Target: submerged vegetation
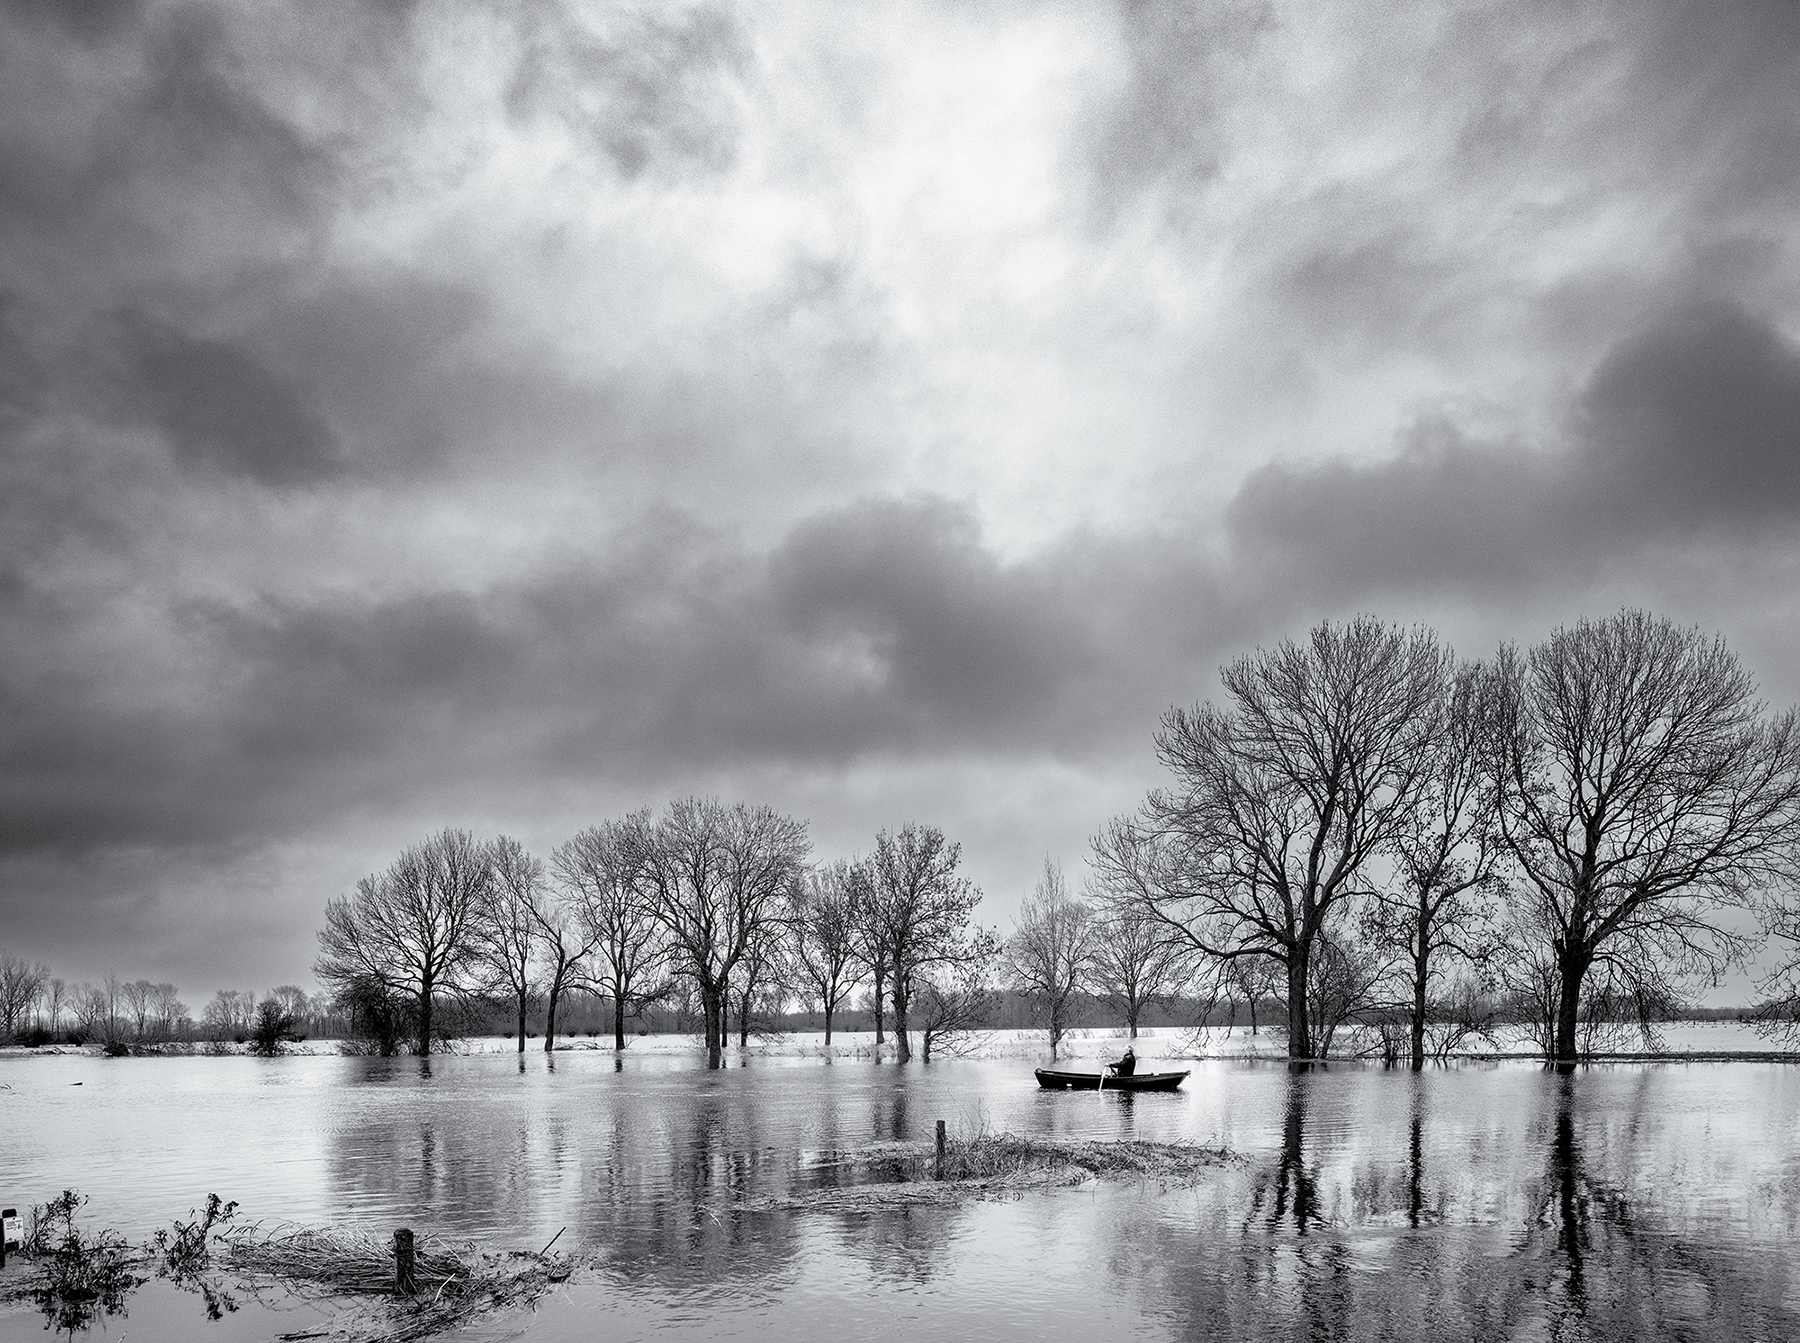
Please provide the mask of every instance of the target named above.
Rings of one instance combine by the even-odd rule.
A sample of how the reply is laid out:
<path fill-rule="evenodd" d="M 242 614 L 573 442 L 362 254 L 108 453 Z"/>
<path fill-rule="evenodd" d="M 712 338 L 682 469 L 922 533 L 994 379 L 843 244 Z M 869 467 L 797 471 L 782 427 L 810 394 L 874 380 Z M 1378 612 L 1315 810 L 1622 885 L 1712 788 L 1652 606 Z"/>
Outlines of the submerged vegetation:
<path fill-rule="evenodd" d="M 941 1159 L 933 1145 L 913 1142 L 880 1143 L 822 1157 L 812 1165 L 812 1174 L 830 1181 L 801 1192 L 759 1202 L 755 1207 L 847 1211 L 896 1203 L 949 1202 L 971 1198 L 1012 1196 L 1034 1189 L 1074 1186 L 1092 1180 L 1153 1180 L 1164 1184 L 1190 1182 L 1234 1159 L 1225 1149 L 1186 1142 L 1062 1139 L 983 1130 L 946 1140 Z"/>
<path fill-rule="evenodd" d="M 574 1266 L 571 1260 L 542 1251 L 488 1252 L 427 1237 L 414 1250 L 410 1293 L 398 1292 L 393 1240 L 353 1230 L 297 1226 L 233 1225 L 238 1205 L 209 1194 L 205 1208 L 154 1233 L 147 1244 L 135 1247 L 117 1230 L 85 1228 L 79 1217 L 89 1198 L 67 1189 L 58 1197 L 32 1208 L 20 1253 L 31 1265 L 26 1273 L 5 1281 L 0 1299 L 32 1301 L 43 1314 L 48 1329 L 68 1336 L 86 1330 L 105 1317 L 126 1313 L 130 1296 L 153 1276 L 200 1296 L 208 1320 L 239 1310 L 240 1298 L 278 1287 L 317 1301 L 342 1300 L 342 1308 L 319 1329 L 283 1335 L 289 1339 L 330 1338 L 339 1343 L 403 1343 L 436 1335 L 490 1311 L 529 1306 L 554 1284 L 569 1278 Z"/>

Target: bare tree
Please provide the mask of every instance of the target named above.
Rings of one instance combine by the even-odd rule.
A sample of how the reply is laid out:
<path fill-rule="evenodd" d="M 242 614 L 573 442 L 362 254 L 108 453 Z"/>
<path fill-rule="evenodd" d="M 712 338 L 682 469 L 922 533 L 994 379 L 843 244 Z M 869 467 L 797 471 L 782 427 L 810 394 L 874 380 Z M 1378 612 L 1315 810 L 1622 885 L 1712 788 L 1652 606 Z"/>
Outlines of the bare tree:
<path fill-rule="evenodd" d="M 862 964 L 857 947 L 857 910 L 869 878 L 863 865 L 841 858 L 811 870 L 799 891 L 791 917 L 797 945 L 792 962 L 794 982 L 808 1002 L 817 1002 L 823 1011 L 826 1047 L 830 1047 L 835 1013 L 861 980 Z"/>
<path fill-rule="evenodd" d="M 915 973 L 915 999 L 923 1062 L 929 1063 L 935 1053 L 963 1053 L 975 1030 L 987 1023 L 997 996 L 993 988 L 994 971 L 1001 949 L 997 936 L 990 930 L 975 928 L 961 932 L 931 965 Z"/>
<path fill-rule="evenodd" d="M 219 1040 L 240 1038 L 247 1034 L 253 1022 L 257 1001 L 254 991 L 220 989 L 202 1012 L 201 1023 L 209 1038 Z"/>
<path fill-rule="evenodd" d="M 21 1028 L 49 978 L 49 967 L 42 963 L 28 960 L 9 953 L 0 954 L 0 1035 L 10 1037 Z"/>
<path fill-rule="evenodd" d="M 402 995 L 414 1008 L 414 1044 L 422 1055 L 432 1049 L 435 1013 L 439 998 L 466 993 L 477 957 L 476 920 L 494 877 L 490 852 L 466 831 L 448 829 L 405 851 L 387 871 L 360 879 L 354 895 L 329 901 L 316 971 L 321 982 L 340 990 L 355 987 Z"/>
<path fill-rule="evenodd" d="M 1427 1025 L 1433 1014 L 1433 991 L 1457 967 L 1485 962 L 1491 939 L 1498 864 L 1504 851 L 1496 816 L 1498 792 L 1487 764 L 1486 742 L 1490 724 L 1493 680 L 1479 664 L 1466 663 L 1458 667 L 1436 709 L 1439 724 L 1430 736 L 1421 782 L 1405 817 L 1388 842 L 1393 881 L 1375 886 L 1363 929 L 1373 945 L 1396 954 L 1403 968 L 1412 1070 L 1423 1068 L 1427 1055 Z"/>
<path fill-rule="evenodd" d="M 701 996 L 707 1049 L 715 1055 L 725 1044 L 726 993 L 734 970 L 766 926 L 783 918 L 810 848 L 804 824 L 761 806 L 725 806 L 715 799 L 675 801 L 655 822 L 643 812 L 629 819 L 625 838 L 651 910 L 669 934 L 678 969 L 693 979 Z"/>
<path fill-rule="evenodd" d="M 148 1041 L 155 1033 L 153 1026 L 157 1001 L 157 986 L 146 980 L 141 979 L 122 984 L 119 991 L 133 1028 L 133 1038 L 140 1043 Z"/>
<path fill-rule="evenodd" d="M 938 828 L 908 823 L 898 833 L 880 832 L 870 863 L 872 915 L 877 929 L 869 944 L 885 951 L 894 1013 L 894 1027 L 899 1061 L 910 1061 L 909 1011 L 914 975 L 923 968 L 947 962 L 957 949 L 981 894 L 973 883 L 955 873 L 960 861 L 960 845 L 946 840 Z"/>
<path fill-rule="evenodd" d="M 1074 995 L 1083 987 L 1091 968 L 1096 934 L 1092 910 L 1082 901 L 1069 896 L 1060 865 L 1047 858 L 1034 890 L 1022 902 L 1015 932 L 1005 945 L 1005 966 L 1013 987 L 1024 995 L 1046 1018 L 1053 1062 L 1065 1032 Z"/>
<path fill-rule="evenodd" d="M 46 980 L 41 996 L 44 1007 L 47 1030 L 53 1035 L 61 1031 L 64 1013 L 69 1001 L 69 989 L 66 981 L 59 977 L 51 977 Z"/>
<path fill-rule="evenodd" d="M 1116 893 L 1101 880 L 1092 880 L 1087 891 L 1096 911 L 1091 962 L 1092 987 L 1108 1004 L 1124 1014 L 1131 1039 L 1137 1039 L 1142 1012 L 1149 1004 L 1169 1001 L 1190 977 L 1190 952 L 1185 940 L 1173 937 L 1164 922 L 1147 916 L 1129 897 L 1129 892 Z"/>
<path fill-rule="evenodd" d="M 791 938 L 791 915 L 784 915 L 763 924 L 746 943 L 745 951 L 733 973 L 732 996 L 735 1000 L 740 1048 L 746 1047 L 753 1023 L 760 1017 L 768 1027 L 779 1014 L 787 995 L 784 985 L 792 976 L 789 953 Z M 789 909 L 801 888 L 801 878 L 797 877 L 789 895 Z"/>
<path fill-rule="evenodd" d="M 517 1049 L 521 1055 L 525 1052 L 527 1013 L 539 991 L 537 957 L 537 908 L 544 897 L 544 864 L 525 850 L 519 840 L 503 834 L 487 845 L 493 880 L 483 884 L 472 928 L 477 963 L 490 989 L 504 992 L 516 1016 Z"/>
<path fill-rule="evenodd" d="M 1304 644 L 1290 641 L 1232 662 L 1220 673 L 1230 711 L 1208 704 L 1166 712 L 1156 737 L 1159 758 L 1175 777 L 1175 787 L 1151 793 L 1137 819 L 1116 821 L 1095 842 L 1094 862 L 1106 881 L 1135 892 L 1145 912 L 1163 920 L 1198 951 L 1220 960 L 1259 955 L 1280 963 L 1287 982 L 1289 1055 L 1311 1059 L 1317 1050 L 1307 1006 L 1311 952 L 1344 903 L 1361 889 L 1365 865 L 1391 840 L 1412 799 L 1428 751 L 1432 712 L 1448 674 L 1448 656 L 1428 630 L 1397 628 L 1364 616 L 1345 624 L 1321 623 Z"/>
<path fill-rule="evenodd" d="M 859 880 L 855 883 L 852 909 L 855 954 L 864 968 L 870 984 L 869 1004 L 877 1049 L 885 1043 L 886 1005 L 893 955 L 890 939 L 890 926 L 883 912 L 872 863 L 868 859 L 858 862 Z"/>
<path fill-rule="evenodd" d="M 562 933 L 553 934 L 549 918 L 539 920 L 548 944 L 580 965 L 585 981 L 613 1002 L 615 1051 L 625 1049 L 625 1017 L 666 993 L 671 946 L 643 879 L 641 849 L 632 839 L 648 826 L 647 812 L 586 828 L 557 849 L 552 859 L 574 915 L 573 941 L 565 948 Z"/>
<path fill-rule="evenodd" d="M 1793 711 L 1769 718 L 1738 660 L 1720 640 L 1641 611 L 1561 628 L 1526 654 L 1504 647 L 1496 673 L 1494 753 L 1503 837 L 1524 879 L 1528 925 L 1548 941 L 1554 973 L 1545 1006 L 1554 1022 L 1549 1056 L 1563 1063 L 1579 1057 L 1584 988 L 1596 967 L 1627 995 L 1644 1001 L 1698 975 L 1714 975 L 1744 948 L 1744 940 L 1715 917 L 1721 906 L 1742 906 L 1791 875 L 1795 841 L 1800 835 L 1800 722 Z"/>
<path fill-rule="evenodd" d="M 1224 995 L 1232 1005 L 1230 1025 L 1235 1026 L 1235 1000 L 1241 994 L 1247 1006 L 1252 1037 L 1258 1033 L 1257 1006 L 1263 1000 L 1276 995 L 1284 983 L 1279 966 L 1268 958 L 1234 958 L 1219 965 L 1219 985 Z"/>

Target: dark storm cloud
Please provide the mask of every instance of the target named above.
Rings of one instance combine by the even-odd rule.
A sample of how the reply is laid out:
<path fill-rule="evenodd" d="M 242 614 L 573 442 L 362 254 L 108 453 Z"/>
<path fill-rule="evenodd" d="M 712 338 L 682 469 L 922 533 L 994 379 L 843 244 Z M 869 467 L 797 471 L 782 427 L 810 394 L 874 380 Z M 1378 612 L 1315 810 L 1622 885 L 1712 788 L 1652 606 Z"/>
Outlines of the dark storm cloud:
<path fill-rule="evenodd" d="M 192 337 L 173 328 L 132 314 L 123 324 L 127 360 L 140 385 L 142 404 L 166 438 L 177 461 L 242 473 L 271 486 L 303 483 L 336 474 L 342 464 L 336 437 L 299 388 L 269 370 L 245 349 L 228 341 Z"/>
<path fill-rule="evenodd" d="M 394 600 L 183 608 L 169 614 L 198 658 L 190 677 L 134 711 L 82 687 L 0 686 L 9 784 L 0 813 L 0 848 L 15 853 L 52 845 L 75 851 L 151 841 L 178 847 L 321 823 L 363 807 L 401 805 L 463 779 L 636 778 L 647 790 L 690 769 L 741 763 L 836 767 L 865 756 L 971 751 L 1034 754 L 1049 745 L 1081 755 L 1156 707 L 1212 652 L 1213 595 L 1157 546 L 1066 546 L 1035 562 L 1004 564 L 982 542 L 971 513 L 941 499 L 870 500 L 807 519 L 761 557 L 669 515 L 605 565 L 550 573 L 480 592 L 438 592 Z"/>
<path fill-rule="evenodd" d="M 1630 562 L 1661 546 L 1696 544 L 1729 549 L 1774 530 L 1791 541 L 1800 510 L 1800 350 L 1765 321 L 1734 306 L 1714 303 L 1684 307 L 1617 344 L 1591 376 L 1575 402 L 1564 438 L 1550 445 L 1480 441 L 1441 416 L 1413 427 L 1396 457 L 1373 463 L 1338 461 L 1264 468 L 1249 479 L 1231 504 L 1228 521 L 1236 555 L 1260 583 L 1279 583 L 1333 600 L 1355 600 L 1378 592 L 1526 590 L 1548 582 L 1576 583 L 1599 567 Z"/>

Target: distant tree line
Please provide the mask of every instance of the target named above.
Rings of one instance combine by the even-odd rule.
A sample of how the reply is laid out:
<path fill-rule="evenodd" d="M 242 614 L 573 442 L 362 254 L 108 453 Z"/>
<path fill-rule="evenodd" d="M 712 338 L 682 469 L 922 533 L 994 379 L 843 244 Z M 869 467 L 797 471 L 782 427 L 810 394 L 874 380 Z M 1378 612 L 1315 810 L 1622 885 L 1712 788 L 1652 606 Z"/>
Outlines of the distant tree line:
<path fill-rule="evenodd" d="M 0 951 L 0 1039 L 34 1045 L 95 1043 L 119 1049 L 175 1043 L 231 1042 L 252 1045 L 272 1034 L 282 1041 L 336 1033 L 343 1026 L 328 995 L 307 993 L 295 985 L 280 986 L 259 997 L 253 990 L 220 989 L 196 1021 L 172 983 L 109 977 L 100 983 L 73 983 L 54 975 L 47 964 Z"/>

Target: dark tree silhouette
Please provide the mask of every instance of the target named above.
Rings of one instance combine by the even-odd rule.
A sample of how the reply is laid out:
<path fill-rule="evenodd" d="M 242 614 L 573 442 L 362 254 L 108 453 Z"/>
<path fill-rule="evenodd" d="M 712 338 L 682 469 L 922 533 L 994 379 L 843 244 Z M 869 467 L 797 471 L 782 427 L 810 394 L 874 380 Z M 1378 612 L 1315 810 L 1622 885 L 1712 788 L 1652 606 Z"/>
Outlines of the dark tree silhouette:
<path fill-rule="evenodd" d="M 1640 611 L 1560 628 L 1528 653 L 1505 647 L 1496 670 L 1494 754 L 1503 836 L 1524 880 L 1522 925 L 1545 939 L 1551 1058 L 1564 1063 L 1579 1057 L 1584 987 L 1596 967 L 1630 992 L 1658 989 L 1678 977 L 1716 974 L 1745 944 L 1716 918 L 1721 906 L 1743 905 L 1791 875 L 1800 825 L 1800 724 L 1793 710 L 1769 717 L 1737 658 L 1720 639 Z"/>

